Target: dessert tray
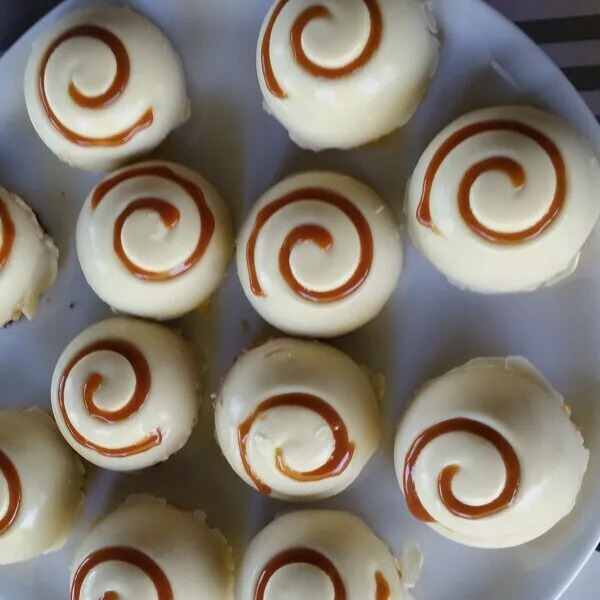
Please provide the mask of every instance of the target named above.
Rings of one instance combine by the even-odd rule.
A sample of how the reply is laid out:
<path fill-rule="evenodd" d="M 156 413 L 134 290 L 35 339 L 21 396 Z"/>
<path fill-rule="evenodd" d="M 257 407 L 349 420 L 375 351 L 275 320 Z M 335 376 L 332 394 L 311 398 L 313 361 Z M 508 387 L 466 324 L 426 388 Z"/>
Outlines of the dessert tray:
<path fill-rule="evenodd" d="M 188 511 L 202 510 L 230 543 L 237 570 L 253 537 L 279 514 L 298 508 L 344 509 L 362 518 L 399 558 L 416 541 L 423 556 L 423 569 L 412 595 L 422 600 L 551 600 L 559 597 L 576 575 L 600 539 L 600 244 L 600 231 L 596 225 L 585 244 L 576 271 L 556 284 L 529 293 L 481 294 L 451 284 L 411 243 L 403 210 L 407 184 L 425 148 L 444 127 L 470 110 L 503 105 L 529 105 L 565 118 L 600 154 L 600 128 L 580 97 L 549 59 L 518 29 L 479 0 L 432 0 L 442 46 L 439 65 L 424 99 L 411 120 L 398 131 L 355 149 L 314 152 L 297 146 L 273 116 L 263 109 L 263 97 L 256 74 L 256 49 L 261 26 L 272 4 L 269 0 L 127 0 L 127 6 L 154 21 L 182 59 L 191 116 L 145 158 L 178 163 L 200 172 L 216 189 L 232 214 L 236 236 L 257 200 L 278 182 L 300 171 L 334 171 L 359 179 L 385 200 L 402 223 L 403 270 L 389 300 L 375 319 L 349 334 L 331 317 L 327 341 L 375 374 L 381 398 L 381 445 L 356 480 L 334 497 L 319 500 L 319 488 L 308 503 L 291 502 L 257 492 L 228 465 L 226 426 L 218 420 L 215 434 L 214 402 L 224 377 L 241 353 L 281 334 L 261 318 L 248 301 L 232 259 L 224 282 L 202 307 L 167 323 L 197 348 L 206 364 L 201 414 L 188 442 L 166 461 L 147 468 L 137 462 L 130 472 L 111 471 L 86 462 L 85 506 L 64 548 L 24 562 L 0 566 L 0 600 L 57 600 L 69 597 L 71 566 L 93 524 L 132 495 L 153 495 Z M 589 463 L 573 510 L 540 538 L 511 548 L 487 549 L 460 545 L 413 518 L 407 506 L 394 469 L 394 442 L 400 417 L 421 385 L 479 356 L 525 356 L 564 398 L 589 450 Z M 105 174 L 87 172 L 60 161 L 40 140 L 28 115 L 22 83 L 33 42 L 68 12 L 99 2 L 67 0 L 26 33 L 0 60 L 0 80 L 5 82 L 0 103 L 0 185 L 26 200 L 61 252 L 55 285 L 42 296 L 35 319 L 16 321 L 0 331 L 0 408 L 38 406 L 50 413 L 57 384 L 52 374 L 64 350 L 83 330 L 114 314 L 92 289 L 95 252 L 91 249 L 80 267 L 86 231 L 75 233 L 81 207 Z M 158 360 L 185 379 L 188 364 L 168 354 L 179 343 L 166 338 Z M 319 333 L 302 329 L 304 316 L 295 312 L 286 328 L 279 311 L 268 319 L 289 332 L 317 338 Z M 381 271 L 381 286 L 393 280 L 401 260 L 392 253 Z M 319 513 L 325 527 L 358 528 L 379 553 L 380 548 L 358 522 L 336 524 Z M 115 530 L 127 528 L 126 503 L 112 516 Z M 178 312 L 176 295 L 161 300 L 163 313 Z M 183 96 L 176 73 L 169 73 L 172 97 Z M 188 397 L 187 382 L 174 382 L 178 398 Z M 549 451 L 545 470 L 552 471 L 561 461 Z M 374 240 L 376 245 L 393 235 L 382 226 Z M 161 518 L 157 507 L 147 507 L 149 524 Z M 147 75 L 157 77 L 163 67 L 150 61 Z M 109 302 L 116 307 L 123 297 L 115 287 Z M 169 516 L 186 534 L 179 513 Z M 214 212 L 219 201 L 206 196 Z M 181 399 L 181 420 L 189 406 Z M 155 525 L 163 533 L 170 520 Z M 338 146 L 357 144 L 340 138 Z M 556 247 L 556 260 L 561 261 L 561 247 Z M 545 394 L 556 393 L 543 382 Z"/>

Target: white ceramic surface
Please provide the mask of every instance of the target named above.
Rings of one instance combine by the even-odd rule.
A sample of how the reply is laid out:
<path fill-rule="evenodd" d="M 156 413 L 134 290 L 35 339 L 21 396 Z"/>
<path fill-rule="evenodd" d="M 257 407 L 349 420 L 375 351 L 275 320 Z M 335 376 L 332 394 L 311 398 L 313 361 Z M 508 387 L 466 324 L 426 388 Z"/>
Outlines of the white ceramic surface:
<path fill-rule="evenodd" d="M 351 509 L 362 517 L 399 554 L 406 538 L 418 539 L 425 557 L 423 576 L 414 593 L 423 600 L 553 600 L 574 576 L 600 538 L 600 406 L 595 398 L 600 392 L 600 324 L 597 317 L 600 300 L 600 234 L 597 228 L 584 250 L 577 273 L 554 287 L 529 294 L 487 297 L 455 289 L 406 242 L 405 267 L 395 295 L 376 321 L 334 343 L 358 361 L 387 374 L 383 446 L 359 480 L 341 495 L 317 506 Z M 183 57 L 192 103 L 192 120 L 172 134 L 153 156 L 184 163 L 202 172 L 229 201 L 238 227 L 253 201 L 280 178 L 300 169 L 335 169 L 364 180 L 400 214 L 405 182 L 423 149 L 440 128 L 465 111 L 498 103 L 533 103 L 563 115 L 600 150 L 600 129 L 580 98 L 546 57 L 513 27 L 478 0 L 435 0 L 445 43 L 441 64 L 427 99 L 404 131 L 376 145 L 355 151 L 314 154 L 294 147 L 283 128 L 264 112 L 254 68 L 255 42 L 270 0 L 129 0 L 130 5 L 158 23 Z M 397 484 L 392 463 L 392 443 L 398 417 L 418 383 L 479 355 L 524 354 L 569 401 L 592 454 L 580 499 L 572 514 L 546 535 L 531 544 L 495 552 L 465 548 L 444 539 L 410 517 Z M 49 388 L 53 367 L 64 346 L 85 327 L 109 315 L 109 310 L 85 283 L 74 251 L 74 226 L 81 204 L 99 177 L 63 165 L 43 146 L 27 117 L 20 83 L 32 40 L 58 16 L 86 2 L 69 0 L 28 33 L 0 60 L 0 80 L 5 83 L 0 101 L 0 184 L 20 194 L 35 209 L 61 250 L 60 277 L 32 323 L 22 322 L 0 331 L 0 398 L 3 405 L 50 405 Z M 190 508 L 202 507 L 233 544 L 238 558 L 249 540 L 286 504 L 264 499 L 238 478 L 220 455 L 213 434 L 211 402 L 205 402 L 200 425 L 183 451 L 161 466 L 135 474 L 116 474 L 90 468 L 88 498 L 83 517 L 64 550 L 28 563 L 0 568 L 0 600 L 61 600 L 68 597 L 69 568 L 75 549 L 96 518 L 133 492 L 149 492 Z M 246 346 L 271 334 L 244 298 L 233 265 L 209 312 L 196 312 L 175 323 L 203 350 L 210 367 L 209 389 L 214 391 L 236 355 Z"/>

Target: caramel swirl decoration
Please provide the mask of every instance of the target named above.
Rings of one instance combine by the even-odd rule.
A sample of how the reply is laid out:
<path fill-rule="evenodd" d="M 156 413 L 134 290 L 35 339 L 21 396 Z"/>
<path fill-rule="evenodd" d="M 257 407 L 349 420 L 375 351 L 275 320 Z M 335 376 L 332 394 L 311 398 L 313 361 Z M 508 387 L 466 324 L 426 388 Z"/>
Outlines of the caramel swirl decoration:
<path fill-rule="evenodd" d="M 452 484 L 454 478 L 462 469 L 456 464 L 449 464 L 443 468 L 438 479 L 438 491 L 440 500 L 447 510 L 458 517 L 474 520 L 490 516 L 505 510 L 512 505 L 519 489 L 521 478 L 521 467 L 517 454 L 508 440 L 493 428 L 481 422 L 466 418 L 454 418 L 439 423 L 427 429 L 416 437 L 405 456 L 403 475 L 404 493 L 408 507 L 415 518 L 424 522 L 436 522 L 420 501 L 415 485 L 414 474 L 418 459 L 425 447 L 440 436 L 455 432 L 461 432 L 477 436 L 492 444 L 499 453 L 505 466 L 506 476 L 503 488 L 495 499 L 483 505 L 469 505 L 460 501 L 453 493 Z"/>
<path fill-rule="evenodd" d="M 263 568 L 258 577 L 254 594 L 254 600 L 265 600 L 266 589 L 273 576 L 281 569 L 291 564 L 305 564 L 317 568 L 327 576 L 333 586 L 334 600 L 346 600 L 347 596 L 346 586 L 337 568 L 331 560 L 322 553 L 314 549 L 306 547 L 297 547 L 283 551 L 272 558 Z M 378 571 L 374 574 L 376 590 L 374 600 L 388 600 L 391 592 L 389 585 L 382 572 Z"/>
<path fill-rule="evenodd" d="M 304 50 L 302 40 L 303 34 L 307 26 L 312 22 L 319 19 L 332 19 L 333 15 L 329 8 L 321 4 L 316 4 L 305 9 L 295 20 L 290 31 L 290 43 L 295 62 L 305 71 L 315 77 L 333 80 L 346 77 L 365 66 L 372 58 L 377 51 L 381 43 L 383 32 L 383 20 L 378 0 L 362 0 L 369 13 L 370 27 L 368 39 L 359 55 L 347 64 L 340 67 L 331 68 L 322 66 L 311 60 Z M 272 95 L 281 99 L 287 98 L 287 94 L 282 88 L 274 71 L 271 58 L 271 47 L 273 30 L 280 15 L 287 5 L 293 3 L 293 0 L 279 0 L 273 9 L 266 26 L 261 45 L 261 58 L 263 75 L 267 88 Z"/>
<path fill-rule="evenodd" d="M 328 424 L 334 439 L 334 448 L 328 460 L 321 466 L 309 472 L 302 472 L 294 470 L 287 465 L 281 448 L 277 448 L 275 452 L 275 464 L 279 472 L 296 481 L 305 482 L 317 481 L 337 476 L 344 472 L 350 463 L 355 452 L 355 444 L 350 442 L 347 428 L 343 420 L 334 408 L 317 396 L 305 393 L 288 393 L 271 397 L 260 403 L 253 413 L 238 427 L 238 443 L 241 460 L 246 472 L 258 490 L 266 494 L 270 494 L 272 490 L 269 486 L 265 484 L 253 470 L 248 457 L 247 448 L 251 430 L 256 421 L 270 410 L 280 407 L 299 407 L 315 412 Z"/>
<path fill-rule="evenodd" d="M 308 242 L 315 243 L 323 252 L 333 248 L 334 240 L 332 235 L 328 230 L 316 223 L 307 223 L 295 228 L 286 236 L 279 253 L 279 270 L 282 277 L 289 287 L 299 296 L 308 301 L 318 303 L 327 303 L 339 301 L 357 291 L 368 277 L 373 263 L 374 243 L 370 226 L 362 212 L 344 196 L 332 190 L 318 187 L 306 187 L 291 192 L 271 202 L 257 213 L 246 247 L 246 257 L 250 287 L 253 294 L 259 296 L 266 295 L 259 280 L 255 256 L 257 243 L 262 230 L 269 220 L 277 213 L 286 207 L 299 202 L 314 200 L 325 203 L 338 209 L 351 221 L 358 235 L 360 244 L 360 256 L 358 265 L 349 279 L 341 285 L 331 290 L 320 291 L 309 289 L 296 279 L 290 263 L 292 251 L 297 245 Z"/>
<path fill-rule="evenodd" d="M 158 428 L 136 442 L 128 446 L 115 448 L 104 447 L 87 438 L 79 431 L 70 418 L 65 398 L 65 390 L 68 379 L 74 368 L 85 358 L 99 352 L 111 352 L 117 354 L 127 361 L 135 375 L 135 388 L 127 403 L 117 410 L 106 410 L 99 407 L 94 400 L 94 396 L 103 385 L 104 376 L 96 372 L 90 373 L 86 378 L 81 391 L 81 397 L 76 400 L 81 401 L 88 416 L 107 425 L 124 422 L 136 415 L 145 404 L 151 389 L 151 374 L 149 365 L 142 352 L 131 343 L 118 339 L 107 339 L 90 344 L 78 352 L 69 362 L 61 374 L 58 385 L 58 403 L 61 415 L 69 432 L 77 443 L 104 456 L 111 457 L 127 457 L 145 452 L 161 444 L 162 440 L 162 431 Z"/>
<path fill-rule="evenodd" d="M 83 586 L 86 579 L 98 566 L 113 562 L 120 562 L 134 567 L 144 573 L 153 584 L 157 600 L 174 600 L 174 594 L 168 577 L 157 563 L 145 553 L 135 548 L 126 546 L 114 546 L 100 549 L 86 556 L 75 572 L 71 587 L 70 600 L 80 600 Z M 115 591 L 110 590 L 105 592 L 99 600 L 120 600 L 120 595 Z"/>
<path fill-rule="evenodd" d="M 489 132 L 510 132 L 528 138 L 534 142 L 546 153 L 552 164 L 556 180 L 554 194 L 547 211 L 536 223 L 522 230 L 511 232 L 497 231 L 486 226 L 479 221 L 471 206 L 471 189 L 479 177 L 487 172 L 500 171 L 507 175 L 515 189 L 519 189 L 526 185 L 526 174 L 522 166 L 512 158 L 505 156 L 492 156 L 473 165 L 465 172 L 459 186 L 457 202 L 460 216 L 464 222 L 475 235 L 493 244 L 517 244 L 529 241 L 541 235 L 553 224 L 564 208 L 567 189 L 567 179 L 565 163 L 560 150 L 550 138 L 533 127 L 517 121 L 498 119 L 471 124 L 458 130 L 442 143 L 428 164 L 424 178 L 422 192 L 416 215 L 420 224 L 437 232 L 431 208 L 431 194 L 437 173 L 446 159 L 455 148 L 475 136 Z"/>
<path fill-rule="evenodd" d="M 21 503 L 22 495 L 22 489 L 19 474 L 15 466 L 6 453 L 0 450 L 0 472 L 6 482 L 8 497 L 7 507 L 4 513 L 0 518 L 0 536 L 8 531 L 13 524 L 18 515 Z"/>
<path fill-rule="evenodd" d="M 123 228 L 128 218 L 139 211 L 149 210 L 156 212 L 167 229 L 172 230 L 180 223 L 180 212 L 176 206 L 162 198 L 146 197 L 134 199 L 121 211 L 116 220 L 113 232 L 113 246 L 115 253 L 125 268 L 138 279 L 156 282 L 172 280 L 183 275 L 196 265 L 203 257 L 212 239 L 215 229 L 215 218 L 207 203 L 202 189 L 194 182 L 178 174 L 172 169 L 163 165 L 150 165 L 127 169 L 101 182 L 93 192 L 91 203 L 92 211 L 96 211 L 107 194 L 123 183 L 139 177 L 158 177 L 174 183 L 186 192 L 194 203 L 200 219 L 200 230 L 196 244 L 192 252 L 183 262 L 163 271 L 152 271 L 135 264 L 128 256 L 123 245 L 122 236 Z"/>
<path fill-rule="evenodd" d="M 152 108 L 148 108 L 135 123 L 126 129 L 108 137 L 91 137 L 80 134 L 67 127 L 53 110 L 47 94 L 46 85 L 46 75 L 48 64 L 57 49 L 67 41 L 77 38 L 90 38 L 98 41 L 105 45 L 113 54 L 116 64 L 116 71 L 112 82 L 104 92 L 94 96 L 89 96 L 80 91 L 74 83 L 70 82 L 68 92 L 73 103 L 81 108 L 93 111 L 104 109 L 118 100 L 126 88 L 129 81 L 131 68 L 129 55 L 125 46 L 118 36 L 107 29 L 96 25 L 80 25 L 67 30 L 52 42 L 42 57 L 38 78 L 38 87 L 41 101 L 46 115 L 56 129 L 69 141 L 80 146 L 89 147 L 110 147 L 125 144 L 141 131 L 151 126 L 154 120 L 154 113 Z"/>
<path fill-rule="evenodd" d="M 15 226 L 10 214 L 8 207 L 0 196 L 0 230 L 2 234 L 0 246 L 0 273 L 6 265 L 11 253 L 14 243 L 16 233 L 15 230 Z"/>

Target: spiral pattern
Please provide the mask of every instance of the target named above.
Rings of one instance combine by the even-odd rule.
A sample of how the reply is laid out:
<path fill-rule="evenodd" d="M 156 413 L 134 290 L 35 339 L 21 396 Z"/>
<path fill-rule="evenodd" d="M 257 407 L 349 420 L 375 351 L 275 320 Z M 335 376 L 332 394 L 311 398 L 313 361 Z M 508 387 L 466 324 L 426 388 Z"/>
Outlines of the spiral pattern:
<path fill-rule="evenodd" d="M 266 588 L 273 575 L 280 569 L 292 564 L 307 564 L 317 568 L 325 573 L 332 583 L 334 590 L 334 600 L 346 600 L 346 589 L 343 581 L 335 565 L 322 553 L 310 548 L 293 548 L 279 554 L 271 559 L 265 566 L 259 576 L 257 582 L 254 596 L 254 600 L 264 600 Z"/>
<path fill-rule="evenodd" d="M 135 389 L 128 401 L 118 410 L 103 410 L 94 403 L 94 395 L 102 387 L 104 379 L 102 374 L 95 372 L 88 375 L 81 390 L 83 406 L 89 416 L 108 425 L 125 421 L 135 415 L 144 405 L 150 392 L 152 379 L 148 363 L 142 352 L 134 345 L 119 339 L 107 339 L 86 346 L 71 359 L 61 374 L 58 385 L 58 405 L 65 424 L 73 439 L 79 444 L 104 456 L 111 457 L 127 457 L 145 452 L 161 444 L 163 435 L 159 427 L 144 438 L 130 445 L 116 448 L 107 448 L 99 445 L 83 436 L 72 423 L 65 402 L 65 388 L 70 374 L 77 364 L 85 358 L 99 352 L 111 352 L 117 354 L 127 361 L 135 375 Z"/>
<path fill-rule="evenodd" d="M 0 245 L 0 273 L 6 264 L 11 253 L 15 237 L 15 226 L 7 206 L 5 202 L 0 197 L 0 230 L 2 233 L 2 241 Z"/>
<path fill-rule="evenodd" d="M 461 180 L 458 193 L 458 206 L 461 217 L 467 226 L 477 235 L 491 243 L 500 244 L 515 244 L 529 241 L 541 235 L 557 218 L 564 207 L 567 187 L 566 167 L 561 152 L 553 141 L 543 133 L 532 127 L 521 122 L 500 119 L 475 123 L 458 130 L 442 143 L 430 161 L 425 174 L 420 202 L 417 208 L 417 220 L 424 226 L 436 231 L 435 224 L 431 213 L 430 198 L 432 189 L 437 172 L 450 153 L 458 146 L 472 137 L 483 133 L 508 131 L 529 138 L 539 145 L 548 156 L 553 166 L 556 180 L 554 196 L 546 213 L 535 224 L 522 230 L 513 232 L 497 231 L 487 227 L 478 220 L 471 207 L 470 197 L 473 185 L 481 175 L 493 171 L 500 171 L 506 173 L 515 189 L 521 189 L 526 183 L 526 176 L 523 167 L 513 159 L 502 156 L 491 157 L 477 163 L 468 169 Z"/>
<path fill-rule="evenodd" d="M 359 598 L 369 600 L 402 600 L 410 584 L 402 580 L 398 565 L 384 542 L 378 538 L 362 520 L 347 512 L 331 510 L 297 510 L 280 515 L 254 538 L 245 554 L 243 563 L 238 572 L 238 595 L 241 600 L 274 600 L 285 595 L 285 590 L 294 589 L 301 595 L 319 600 L 344 600 L 351 598 Z"/>
<path fill-rule="evenodd" d="M 157 600 L 175 600 L 170 581 L 160 566 L 145 553 L 133 547 L 121 546 L 113 546 L 100 549 L 88 555 L 78 567 L 74 575 L 71 587 L 70 600 L 80 600 L 82 588 L 87 577 L 97 566 L 110 562 L 121 562 L 132 566 L 140 570 L 151 580 L 156 592 Z M 114 591 L 106 591 L 100 600 L 119 600 L 119 594 Z"/>
<path fill-rule="evenodd" d="M 255 422 L 271 409 L 279 407 L 300 407 L 315 412 L 328 424 L 334 439 L 334 449 L 327 462 L 318 468 L 308 472 L 296 471 L 287 465 L 281 448 L 275 449 L 275 462 L 278 470 L 283 474 L 296 481 L 305 482 L 316 481 L 340 475 L 348 466 L 354 454 L 355 445 L 349 441 L 348 430 L 343 420 L 334 408 L 316 395 L 303 393 L 288 393 L 271 397 L 259 404 L 253 414 L 241 424 L 238 430 L 238 440 L 241 459 L 245 470 L 259 491 L 267 494 L 271 494 L 272 489 L 260 479 L 253 470 L 247 455 L 247 444 L 251 429 Z"/>
<path fill-rule="evenodd" d="M 10 458 L 0 449 L 0 471 L 6 482 L 8 493 L 8 499 L 6 511 L 0 518 L 0 536 L 8 531 L 14 522 L 18 515 L 21 503 L 22 493 L 21 481 L 17 470 Z"/>
<path fill-rule="evenodd" d="M 291 548 L 275 556 L 265 565 L 258 578 L 254 595 L 254 600 L 264 600 L 266 589 L 271 579 L 277 571 L 291 564 L 306 564 L 319 569 L 329 578 L 334 590 L 334 600 L 346 600 L 347 596 L 345 584 L 338 570 L 332 561 L 320 552 L 311 548 Z M 389 584 L 380 570 L 375 573 L 376 589 L 375 600 L 388 600 L 391 592 Z"/>
<path fill-rule="evenodd" d="M 520 462 L 513 447 L 501 434 L 491 427 L 475 420 L 464 418 L 455 418 L 437 424 L 422 432 L 415 440 L 408 451 L 404 463 L 404 494 L 411 513 L 418 519 L 425 522 L 435 522 L 419 499 L 414 480 L 414 472 L 417 461 L 422 451 L 427 445 L 440 436 L 455 432 L 462 432 L 478 436 L 491 443 L 501 455 L 506 471 L 505 485 L 499 495 L 492 501 L 482 505 L 472 506 L 464 503 L 457 499 L 452 490 L 452 481 L 460 471 L 460 466 L 453 464 L 446 465 L 439 476 L 438 483 L 439 496 L 442 503 L 452 514 L 465 519 L 480 519 L 500 512 L 511 506 L 519 489 L 521 474 Z"/>
<path fill-rule="evenodd" d="M 69 141 L 80 146 L 117 146 L 125 144 L 139 132 L 151 126 L 154 120 L 154 113 L 152 108 L 147 109 L 141 117 L 127 129 L 106 137 L 89 137 L 73 131 L 62 122 L 53 110 L 47 95 L 46 86 L 46 70 L 51 57 L 62 44 L 69 40 L 80 37 L 91 38 L 104 44 L 112 53 L 116 62 L 116 73 L 109 87 L 103 92 L 95 96 L 88 96 L 81 92 L 72 81 L 69 85 L 68 92 L 71 99 L 78 107 L 91 110 L 99 110 L 109 106 L 118 100 L 126 88 L 130 78 L 130 61 L 128 53 L 122 41 L 113 33 L 106 28 L 95 25 L 80 25 L 70 29 L 54 40 L 47 49 L 41 61 L 38 78 L 39 94 L 45 111 L 48 118 L 57 130 Z"/>
<path fill-rule="evenodd" d="M 311 290 L 298 281 L 293 272 L 290 261 L 292 251 L 298 245 L 310 241 L 324 251 L 330 250 L 334 243 L 331 233 L 320 225 L 308 223 L 293 229 L 286 237 L 279 253 L 279 268 L 281 276 L 287 284 L 297 295 L 306 300 L 318 303 L 329 303 L 338 301 L 356 292 L 367 279 L 373 263 L 373 238 L 370 226 L 362 212 L 344 196 L 332 190 L 314 187 L 308 187 L 293 191 L 271 202 L 258 212 L 246 246 L 246 257 L 250 288 L 255 296 L 265 296 L 257 271 L 255 257 L 256 245 L 262 230 L 272 216 L 282 209 L 295 203 L 311 200 L 316 200 L 335 207 L 339 210 L 351 221 L 357 232 L 360 243 L 360 256 L 358 265 L 349 279 L 342 285 L 333 289 L 324 291 Z"/>
<path fill-rule="evenodd" d="M 135 277 L 146 281 L 161 282 L 171 280 L 184 275 L 202 259 L 213 237 L 215 230 L 215 218 L 207 203 L 203 192 L 199 185 L 177 173 L 167 166 L 157 164 L 127 169 L 107 179 L 98 185 L 92 195 L 91 203 L 92 211 L 96 210 L 106 195 L 112 190 L 123 183 L 141 177 L 158 177 L 174 183 L 183 189 L 195 204 L 200 220 L 200 230 L 194 250 L 183 262 L 163 271 L 152 271 L 135 264 L 128 256 L 123 246 L 122 233 L 125 223 L 130 216 L 139 211 L 154 211 L 159 215 L 164 226 L 169 230 L 173 230 L 180 222 L 180 213 L 177 207 L 168 201 L 160 198 L 138 198 L 129 202 L 124 210 L 120 212 L 114 224 L 113 241 L 114 251 L 125 268 Z"/>
<path fill-rule="evenodd" d="M 330 68 L 319 65 L 314 62 L 308 57 L 303 48 L 302 39 L 305 28 L 313 21 L 319 19 L 332 19 L 332 12 L 325 5 L 316 5 L 308 7 L 296 18 L 290 32 L 290 42 L 296 64 L 315 77 L 331 79 L 339 79 L 349 75 L 366 65 L 377 51 L 381 43 L 383 28 L 383 21 L 381 11 L 377 0 L 362 0 L 369 12 L 370 24 L 370 30 L 368 39 L 361 53 L 354 59 L 347 64 L 340 67 Z M 271 41 L 274 26 L 280 14 L 290 0 L 279 0 L 272 12 L 264 33 L 261 48 L 261 57 L 264 80 L 270 93 L 280 99 L 285 99 L 288 94 L 281 88 L 271 62 Z"/>

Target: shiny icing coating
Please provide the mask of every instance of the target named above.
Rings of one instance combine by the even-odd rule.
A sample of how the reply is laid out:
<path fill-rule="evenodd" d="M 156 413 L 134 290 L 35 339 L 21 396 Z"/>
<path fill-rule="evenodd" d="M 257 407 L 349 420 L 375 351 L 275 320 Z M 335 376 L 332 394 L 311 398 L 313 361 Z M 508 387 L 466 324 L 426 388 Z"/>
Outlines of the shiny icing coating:
<path fill-rule="evenodd" d="M 465 545 L 493 548 L 514 546 L 528 542 L 544 534 L 569 513 L 574 506 L 588 462 L 589 454 L 561 396 L 529 362 L 519 357 L 503 358 L 478 358 L 423 385 L 401 420 L 395 441 L 395 465 L 398 478 L 410 511 L 418 519 L 427 523 L 440 534 Z"/>
<path fill-rule="evenodd" d="M 276 600 L 285 596 L 285 590 L 294 590 L 298 597 L 339 600 L 404 600 L 409 598 L 406 592 L 406 584 L 401 578 L 396 561 L 383 541 L 379 539 L 361 519 L 347 512 L 328 510 L 303 510 L 289 513 L 279 516 L 256 536 L 247 549 L 237 580 L 237 600 Z"/>
<path fill-rule="evenodd" d="M 30 321 L 36 314 L 40 295 L 49 289 L 56 279 L 59 253 L 51 238 L 43 232 L 33 211 L 17 196 L 0 187 L 0 327 L 25 315 Z"/>
<path fill-rule="evenodd" d="M 138 155 L 150 151 L 160 143 L 170 131 L 187 119 L 189 110 L 182 63 L 169 41 L 158 28 L 147 19 L 127 8 L 109 5 L 89 7 L 65 15 L 36 40 L 26 67 L 24 87 L 26 103 L 30 118 L 39 136 L 58 157 L 72 165 L 91 170 L 109 170 Z"/>
<path fill-rule="evenodd" d="M 116 318 L 97 323 L 80 334 L 67 346 L 56 365 L 52 381 L 52 407 L 58 426 L 68 442 L 84 458 L 101 467 L 122 471 L 142 469 L 166 460 L 186 443 L 196 422 L 200 399 L 199 365 L 196 360 L 192 347 L 174 332 L 162 326 L 130 318 Z"/>
<path fill-rule="evenodd" d="M 424 152 L 416 167 L 407 189 L 405 209 L 411 240 L 431 262 L 456 285 L 485 293 L 500 293 L 526 291 L 550 284 L 568 275 L 575 269 L 581 249 L 594 226 L 600 213 L 595 191 L 600 184 L 600 165 L 589 143 L 565 121 L 541 110 L 527 107 L 507 106 L 479 110 L 462 116 L 439 133 Z"/>
<path fill-rule="evenodd" d="M 223 279 L 234 245 L 231 218 L 227 207 L 214 188 L 196 172 L 183 166 L 163 161 L 148 161 L 129 166 L 110 174 L 90 194 L 81 210 L 76 233 L 78 257 L 87 281 L 98 295 L 115 309 L 122 312 L 160 320 L 176 318 L 196 308 L 209 299 Z"/>
<path fill-rule="evenodd" d="M 276 0 L 266 16 L 260 33 L 257 50 L 257 72 L 266 110 L 274 115 L 289 132 L 292 139 L 301 146 L 316 150 L 328 148 L 351 148 L 379 139 L 405 124 L 412 116 L 426 92 L 430 80 L 437 67 L 439 48 L 434 19 L 424 0 L 357 0 L 312 2 L 307 0 Z"/>
<path fill-rule="evenodd" d="M 160 600 L 232 600 L 232 555 L 226 541 L 219 531 L 208 527 L 204 513 L 184 511 L 169 505 L 165 501 L 148 496 L 132 496 L 97 524 L 86 537 L 76 553 L 71 573 L 71 600 L 89 600 L 125 598 L 156 598 Z"/>
<path fill-rule="evenodd" d="M 377 397 L 367 373 L 345 354 L 321 343 L 283 338 L 264 343 L 242 354 L 225 377 L 215 405 L 215 420 L 217 439 L 225 456 L 237 474 L 260 491 L 287 500 L 315 500 L 339 493 L 354 481 L 378 447 L 380 438 L 380 417 Z"/>
<path fill-rule="evenodd" d="M 389 207 L 367 186 L 347 176 L 330 172 L 307 172 L 288 177 L 267 191 L 256 203 L 247 217 L 238 237 L 237 250 L 238 275 L 249 301 L 264 319 L 282 331 L 295 335 L 319 337 L 331 337 L 352 331 L 375 317 L 393 293 L 402 268 L 402 252 L 400 227 Z"/>
<path fill-rule="evenodd" d="M 71 529 L 77 520 L 83 503 L 84 469 L 78 457 L 64 442 L 50 416 L 36 408 L 27 410 L 19 409 L 0 409 L 0 564 L 8 564 L 27 560 L 62 547 Z"/>

